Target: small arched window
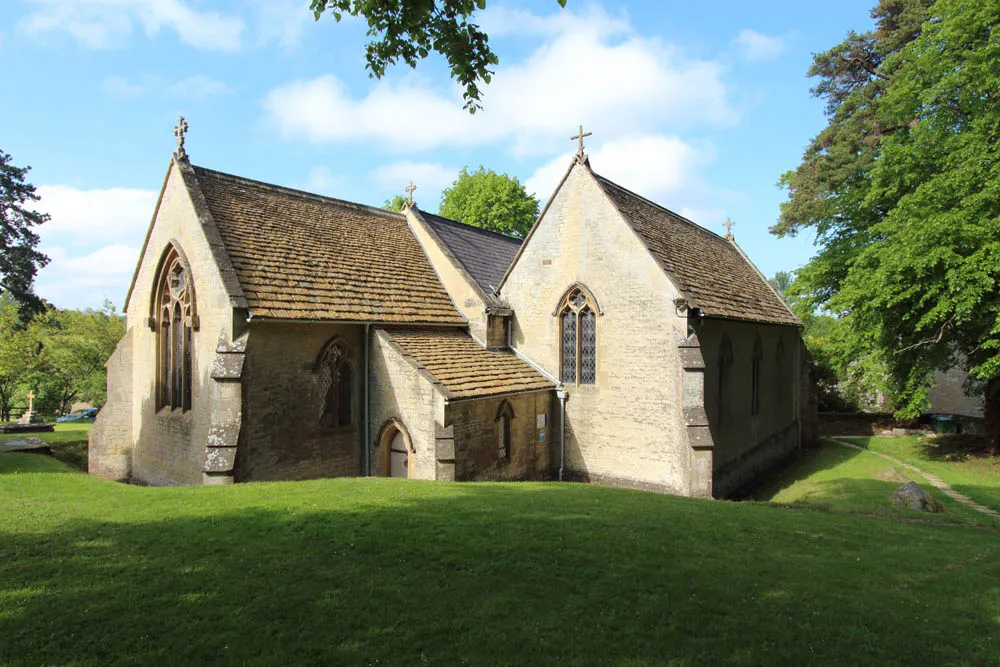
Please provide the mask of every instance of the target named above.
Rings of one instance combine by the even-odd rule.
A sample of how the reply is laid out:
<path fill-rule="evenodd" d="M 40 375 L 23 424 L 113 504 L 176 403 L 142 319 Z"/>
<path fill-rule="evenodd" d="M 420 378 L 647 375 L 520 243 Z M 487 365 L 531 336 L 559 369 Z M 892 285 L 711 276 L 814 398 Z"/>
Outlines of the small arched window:
<path fill-rule="evenodd" d="M 156 331 L 157 345 L 157 409 L 164 408 L 190 410 L 192 401 L 192 331 L 196 322 L 194 288 L 191 276 L 186 263 L 176 247 L 171 243 L 162 260 L 157 276 L 151 324 Z"/>
<path fill-rule="evenodd" d="M 565 295 L 556 311 L 560 319 L 561 363 L 560 379 L 565 383 L 594 384 L 596 380 L 596 317 L 598 310 L 596 303 L 588 291 L 581 287 L 572 289 Z"/>
<path fill-rule="evenodd" d="M 509 402 L 505 400 L 501 404 L 498 410 L 496 419 L 497 427 L 497 436 L 498 458 L 501 460 L 508 460 L 511 455 L 511 422 L 514 417 L 513 410 Z"/>
<path fill-rule="evenodd" d="M 763 356 L 761 341 L 759 335 L 755 335 L 751 359 L 751 415 L 756 416 L 760 414 L 760 396 L 761 374 L 761 364 Z"/>
<path fill-rule="evenodd" d="M 726 412 L 726 403 L 728 398 L 730 369 L 733 363 L 733 352 L 731 343 L 728 334 L 724 334 L 720 346 L 718 360 L 718 419 L 721 424 L 724 420 Z"/>
<path fill-rule="evenodd" d="M 353 401 L 353 370 L 350 363 L 347 348 L 338 341 L 334 341 L 325 348 L 318 367 L 319 420 L 322 427 L 344 427 L 352 425 Z"/>

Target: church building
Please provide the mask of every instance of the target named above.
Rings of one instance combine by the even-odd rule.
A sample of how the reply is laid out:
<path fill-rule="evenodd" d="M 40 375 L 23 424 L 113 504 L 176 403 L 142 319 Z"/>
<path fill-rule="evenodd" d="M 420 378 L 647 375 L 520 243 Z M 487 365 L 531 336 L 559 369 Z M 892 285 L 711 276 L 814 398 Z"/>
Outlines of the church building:
<path fill-rule="evenodd" d="M 190 164 L 180 134 L 125 302 L 128 330 L 108 363 L 108 399 L 90 434 L 89 470 L 96 475 L 148 484 L 207 484 L 345 476 L 388 476 L 430 480 L 576 480 L 701 497 L 727 497 L 810 438 L 800 321 L 728 235 L 721 237 L 595 173 L 582 147 L 523 242 L 425 212 L 411 202 L 397 213 L 230 175 Z"/>

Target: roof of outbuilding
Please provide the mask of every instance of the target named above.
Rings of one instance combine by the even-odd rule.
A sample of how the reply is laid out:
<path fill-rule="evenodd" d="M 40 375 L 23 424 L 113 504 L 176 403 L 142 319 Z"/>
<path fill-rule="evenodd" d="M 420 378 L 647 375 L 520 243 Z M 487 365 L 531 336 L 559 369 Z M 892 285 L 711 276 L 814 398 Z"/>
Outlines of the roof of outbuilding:
<path fill-rule="evenodd" d="M 453 400 L 548 389 L 553 389 L 555 384 L 510 351 L 497 352 L 484 349 L 463 331 L 444 329 L 382 329 L 403 354 L 419 368 L 427 372 L 443 389 L 446 397 Z"/>
<path fill-rule="evenodd" d="M 521 241 L 507 236 L 428 213 L 421 210 L 419 214 L 432 229 L 466 271 L 487 294 L 492 294 L 520 248 Z"/>
<path fill-rule="evenodd" d="M 705 315 L 786 325 L 801 326 L 800 320 L 735 244 L 664 208 L 594 173 L 598 182 L 618 209 L 635 230 L 655 257 L 683 291 Z"/>
<path fill-rule="evenodd" d="M 401 214 L 277 186 L 198 167 L 192 168 L 254 317 L 275 319 L 364 321 L 410 323 L 465 324 Z"/>

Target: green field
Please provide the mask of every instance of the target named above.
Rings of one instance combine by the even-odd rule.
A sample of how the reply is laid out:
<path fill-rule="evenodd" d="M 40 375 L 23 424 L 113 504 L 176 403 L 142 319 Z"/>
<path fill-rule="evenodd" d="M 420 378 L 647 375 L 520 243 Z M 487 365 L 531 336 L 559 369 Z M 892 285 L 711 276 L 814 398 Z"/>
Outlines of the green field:
<path fill-rule="evenodd" d="M 0 664 L 196 664 L 210 661 L 243 664 L 487 664 L 766 665 L 773 664 L 986 665 L 1000 662 L 1000 533 L 995 526 L 964 518 L 942 519 L 840 511 L 837 507 L 703 501 L 574 484 L 457 484 L 379 479 L 346 479 L 217 487 L 153 488 L 121 485 L 86 476 L 47 456 L 5 453 L 0 464 Z"/>
<path fill-rule="evenodd" d="M 69 422 L 54 424 L 54 432 L 11 434 L 0 434 L 0 441 L 22 439 L 29 437 L 37 437 L 49 444 L 55 457 L 81 470 L 87 470 L 88 434 L 93 424 L 92 422 Z"/>

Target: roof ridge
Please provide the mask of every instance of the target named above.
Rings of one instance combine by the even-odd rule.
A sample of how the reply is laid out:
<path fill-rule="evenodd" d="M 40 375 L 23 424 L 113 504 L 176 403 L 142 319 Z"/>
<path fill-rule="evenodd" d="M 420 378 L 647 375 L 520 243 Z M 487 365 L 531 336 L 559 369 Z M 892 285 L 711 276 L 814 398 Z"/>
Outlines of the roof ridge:
<path fill-rule="evenodd" d="M 313 193 L 299 189 L 279 185 L 224 172 L 201 166 L 191 165 L 193 169 L 213 175 L 222 177 L 233 181 L 249 183 L 255 186 L 278 191 L 302 198 L 318 200 L 323 203 L 329 203 L 348 206 L 366 210 L 370 212 L 398 219 L 405 220 L 405 216 L 400 213 L 369 205 Z"/>
<path fill-rule="evenodd" d="M 458 226 L 465 229 L 490 235 L 521 244 L 524 240 L 494 231 L 445 217 L 438 214 L 430 213 L 421 209 L 414 207 L 419 211 L 421 215 L 432 217 L 450 224 Z"/>
<path fill-rule="evenodd" d="M 673 211 L 660 204 L 651 200 L 646 197 L 626 188 L 591 170 L 594 176 L 601 181 L 619 189 L 628 194 L 672 216 L 685 223 L 694 227 L 698 230 L 727 243 L 730 243 L 726 238 Z"/>

